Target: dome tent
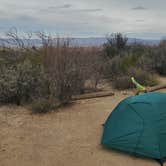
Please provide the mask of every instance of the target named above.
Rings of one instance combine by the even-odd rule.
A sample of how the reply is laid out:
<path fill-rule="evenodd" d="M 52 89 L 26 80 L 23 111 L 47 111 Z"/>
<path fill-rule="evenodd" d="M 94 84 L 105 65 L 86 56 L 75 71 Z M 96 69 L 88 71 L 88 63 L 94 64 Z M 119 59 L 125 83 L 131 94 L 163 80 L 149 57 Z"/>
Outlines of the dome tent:
<path fill-rule="evenodd" d="M 140 95 L 126 98 L 126 99 L 120 102 L 110 115 L 106 121 L 104 125 L 104 130 L 102 139 L 101 144 L 108 148 L 119 150 L 128 153 L 133 154 L 138 156 L 147 157 L 158 160 L 162 166 L 165 160 L 166 156 L 166 94 L 157 92 L 153 92 L 151 93 L 147 93 Z"/>

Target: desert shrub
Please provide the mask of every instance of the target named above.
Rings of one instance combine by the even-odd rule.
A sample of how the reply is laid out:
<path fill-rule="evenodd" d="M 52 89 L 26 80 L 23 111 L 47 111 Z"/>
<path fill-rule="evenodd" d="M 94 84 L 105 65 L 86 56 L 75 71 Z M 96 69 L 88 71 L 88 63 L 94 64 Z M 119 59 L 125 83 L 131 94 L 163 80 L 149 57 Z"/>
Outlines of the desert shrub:
<path fill-rule="evenodd" d="M 39 48 L 32 48 L 27 46 L 24 42 L 24 40 L 20 39 L 16 31 L 13 33 L 8 33 L 14 43 L 14 47 L 8 48 L 7 47 L 0 50 L 0 102 L 3 103 L 10 102 L 15 103 L 19 105 L 24 103 L 31 102 L 35 98 L 33 102 L 37 101 L 36 105 L 40 102 L 39 100 L 45 96 L 45 98 L 53 98 L 63 104 L 69 102 L 72 96 L 72 95 L 84 93 L 85 85 L 86 80 L 92 80 L 94 83 L 94 87 L 96 88 L 98 83 L 101 78 L 101 74 L 103 66 L 100 62 L 99 50 L 96 48 L 91 48 L 71 47 L 68 40 L 56 39 L 40 34 L 42 41 L 43 45 Z"/>
<path fill-rule="evenodd" d="M 42 93 L 43 89 L 43 87 L 39 92 L 39 87 L 42 87 L 42 85 L 44 82 L 44 76 L 42 72 L 41 66 L 35 65 L 34 65 L 29 61 L 27 60 L 22 63 L 19 63 L 19 64 L 1 68 L 0 73 L 0 102 L 12 102 L 18 104 L 18 105 L 25 101 L 25 102 L 29 101 L 32 97 L 33 96 L 37 95 L 38 92 Z"/>
<path fill-rule="evenodd" d="M 54 40 L 50 39 L 47 43 L 43 45 L 44 61 L 44 67 L 45 71 L 47 74 L 50 85 L 49 87 L 51 96 L 53 96 L 58 99 L 63 103 L 67 103 L 71 99 L 72 95 L 79 94 L 84 92 L 84 89 L 85 81 L 89 79 L 92 79 L 92 77 L 96 79 L 95 85 L 96 85 L 99 79 L 99 66 L 97 60 L 95 56 L 93 56 L 95 51 L 93 49 L 89 48 L 70 47 L 68 41 L 62 41 L 62 39 L 57 39 L 56 42 L 54 38 Z"/>
<path fill-rule="evenodd" d="M 60 45 L 58 42 L 57 45 L 53 46 L 51 45 L 47 46 L 46 51 L 44 65 L 50 84 L 50 94 L 55 97 L 56 97 L 61 101 L 65 103 L 67 103 L 70 99 L 72 95 L 73 94 L 82 89 L 83 89 L 84 81 L 84 77 L 81 68 L 80 62 L 79 55 L 75 55 L 75 53 L 65 42 L 64 45 Z"/>
<path fill-rule="evenodd" d="M 15 100 L 16 103 L 18 103 L 16 96 L 17 92 L 17 81 L 18 75 L 14 69 L 13 68 L 5 69 L 7 68 L 3 69 L 5 68 L 2 69 L 1 67 L 0 82 L 0 102 L 13 102 Z"/>
<path fill-rule="evenodd" d="M 62 104 L 68 103 L 73 95 L 84 93 L 85 89 L 85 82 L 91 82 L 93 87 L 92 89 L 96 89 L 99 81 L 104 78 L 107 78 L 113 81 L 114 88 L 124 89 L 133 87 L 129 77 L 133 76 L 142 84 L 146 86 L 151 86 L 157 84 L 156 77 L 151 73 L 156 72 L 160 74 L 166 74 L 166 46 L 165 42 L 161 42 L 159 46 L 147 46 L 139 44 L 135 44 L 131 45 L 127 44 L 127 38 L 119 33 L 113 34 L 107 38 L 107 43 L 105 43 L 103 47 L 99 48 L 93 47 L 86 47 L 86 48 L 70 46 L 69 40 L 65 39 L 57 39 L 46 36 L 42 34 L 39 36 L 42 40 L 43 45 L 39 48 L 32 48 L 24 44 L 24 40 L 19 39 L 16 31 L 14 35 L 10 33 L 10 37 L 13 37 L 16 42 L 16 47 L 12 48 L 4 48 L 0 50 L 0 102 L 13 102 L 19 104 L 33 101 L 33 110 L 37 110 L 37 112 L 46 112 L 52 108 L 52 104 L 50 98 Z"/>
<path fill-rule="evenodd" d="M 113 58 L 111 59 L 112 60 L 108 59 L 107 64 L 107 70 L 105 72 L 105 76 L 106 74 L 107 78 L 112 80 L 113 79 L 119 75 L 124 73 L 124 71 L 122 67 L 122 58 L 119 56 L 117 56 Z"/>
<path fill-rule="evenodd" d="M 166 46 L 165 48 L 161 48 L 161 51 L 159 48 L 159 50 L 154 52 L 152 57 L 150 61 L 151 61 L 152 70 L 154 70 L 158 73 L 162 75 L 166 75 Z"/>
<path fill-rule="evenodd" d="M 107 64 L 107 74 L 108 78 L 113 79 L 118 76 L 121 75 L 126 74 L 127 71 L 128 73 L 129 68 L 130 68 L 137 65 L 138 60 L 139 62 L 139 57 L 135 55 L 129 54 L 124 55 L 126 56 L 120 57 L 122 56 L 117 56 L 111 59 L 108 59 Z"/>
<path fill-rule="evenodd" d="M 81 70 L 85 70 L 85 73 L 84 74 L 87 81 L 88 79 L 91 83 L 91 86 L 88 88 L 91 88 L 92 91 L 94 88 L 94 91 L 97 90 L 97 86 L 101 79 L 103 79 L 104 75 L 104 71 L 106 67 L 105 64 L 106 66 L 106 64 L 102 56 L 101 55 L 100 49 L 98 48 L 97 48 L 94 47 L 90 48 L 86 50 L 85 51 L 83 57 L 87 58 L 84 60 L 84 64 L 85 68 Z"/>
<path fill-rule="evenodd" d="M 46 113 L 52 110 L 56 109 L 61 106 L 60 102 L 55 100 L 54 98 L 54 100 L 49 98 L 37 98 L 36 100 L 35 98 L 31 104 L 31 108 L 33 113 Z"/>
<path fill-rule="evenodd" d="M 130 78 L 133 76 L 135 77 L 137 81 L 146 86 L 153 86 L 158 84 L 157 76 L 155 74 L 148 71 L 144 70 L 140 68 L 137 68 L 133 67 L 129 69 L 131 70 L 128 71 Z"/>
<path fill-rule="evenodd" d="M 121 90 L 128 89 L 134 86 L 132 85 L 130 77 L 127 75 L 125 76 L 119 76 L 115 78 L 114 79 L 112 82 L 114 88 L 117 89 Z"/>
<path fill-rule="evenodd" d="M 143 55 L 140 59 L 139 65 L 144 69 L 155 72 L 161 75 L 166 75 L 166 43 L 165 41 L 161 41 L 159 45 L 151 47 L 149 51 L 149 52 L 143 54 Z"/>
<path fill-rule="evenodd" d="M 139 60 L 140 56 L 132 53 L 133 52 L 130 53 L 125 55 L 121 60 L 122 60 L 122 64 L 121 65 L 123 66 L 121 66 L 124 71 L 126 71 L 134 66 L 136 66 Z"/>
<path fill-rule="evenodd" d="M 140 83 L 145 86 L 153 86 L 158 84 L 158 81 L 155 75 L 151 73 L 150 73 L 147 71 L 143 70 L 140 68 L 132 68 L 134 67 L 130 68 L 126 74 L 119 76 L 113 80 L 113 86 L 117 89 L 124 89 L 133 88 L 134 86 L 131 81 L 131 77 L 135 77 L 136 80 Z"/>
<path fill-rule="evenodd" d="M 107 42 L 103 45 L 104 47 L 104 53 L 107 57 L 112 58 L 115 56 L 119 55 L 123 55 L 123 51 L 124 51 L 127 45 L 128 38 L 125 36 L 124 36 L 120 33 L 114 33 L 112 34 L 107 36 Z"/>

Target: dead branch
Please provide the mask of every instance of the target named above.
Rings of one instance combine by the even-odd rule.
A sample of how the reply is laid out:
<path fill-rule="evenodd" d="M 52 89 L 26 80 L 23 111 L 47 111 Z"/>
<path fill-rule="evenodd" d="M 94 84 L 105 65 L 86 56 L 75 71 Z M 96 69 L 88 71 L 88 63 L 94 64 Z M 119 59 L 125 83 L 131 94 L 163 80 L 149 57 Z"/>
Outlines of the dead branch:
<path fill-rule="evenodd" d="M 92 93 L 80 95 L 73 96 L 72 99 L 73 101 L 78 100 L 88 99 L 97 98 L 106 97 L 115 95 L 113 94 L 115 93 L 108 91 L 103 92 L 93 93 Z"/>
<path fill-rule="evenodd" d="M 155 86 L 148 89 L 148 92 L 151 92 L 159 90 L 164 89 L 166 88 L 166 84 L 162 84 L 162 85 Z"/>
<path fill-rule="evenodd" d="M 166 89 L 166 84 L 161 84 L 163 85 L 159 85 L 152 87 L 147 88 L 147 89 L 144 93 L 157 91 L 162 89 Z M 138 91 L 134 94 L 137 95 L 141 92 Z"/>

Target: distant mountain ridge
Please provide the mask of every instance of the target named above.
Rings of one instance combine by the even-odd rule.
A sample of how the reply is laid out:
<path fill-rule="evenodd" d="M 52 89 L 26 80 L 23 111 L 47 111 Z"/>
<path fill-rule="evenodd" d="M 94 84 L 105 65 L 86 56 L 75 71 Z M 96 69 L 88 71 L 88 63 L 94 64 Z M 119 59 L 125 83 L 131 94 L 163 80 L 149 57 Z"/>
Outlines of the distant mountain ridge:
<path fill-rule="evenodd" d="M 108 41 L 107 40 L 107 39 L 103 37 L 93 37 L 89 38 L 71 38 L 70 41 L 70 45 L 73 46 L 91 47 L 92 46 L 101 46 Z M 141 39 L 139 39 L 129 38 L 128 40 L 128 44 L 136 43 L 150 45 L 156 45 L 160 43 L 160 40 Z M 23 41 L 28 47 L 28 45 L 33 46 L 37 46 L 37 47 L 42 45 L 42 41 L 38 39 L 31 39 L 29 40 L 23 39 Z M 5 42 L 7 46 L 11 45 L 14 45 L 14 42 L 12 40 L 8 39 L 4 39 L 0 41 L 0 46 L 3 46 Z M 8 45 L 7 42 L 4 41 L 9 41 Z"/>
<path fill-rule="evenodd" d="M 71 44 L 73 45 L 82 46 L 100 46 L 107 42 L 107 39 L 105 38 L 100 37 L 102 38 L 74 38 L 71 40 Z M 140 39 L 128 38 L 128 44 L 136 43 L 143 44 L 152 45 L 156 45 L 160 43 L 160 40 L 154 40 Z"/>

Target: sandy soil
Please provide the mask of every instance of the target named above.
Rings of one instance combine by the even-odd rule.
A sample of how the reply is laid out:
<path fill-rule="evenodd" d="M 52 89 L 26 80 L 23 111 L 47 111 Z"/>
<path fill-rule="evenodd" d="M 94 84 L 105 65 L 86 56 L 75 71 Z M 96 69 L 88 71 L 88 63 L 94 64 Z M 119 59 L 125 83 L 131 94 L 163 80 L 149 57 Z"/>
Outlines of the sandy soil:
<path fill-rule="evenodd" d="M 100 143 L 102 132 L 102 124 L 118 102 L 131 94 L 127 92 L 117 92 L 115 96 L 103 98 L 80 101 L 58 112 L 54 112 L 44 115 L 31 115 L 30 111 L 26 110 L 25 108 L 13 106 L 5 106 L 0 108 L 0 166 L 134 166 L 159 166 L 156 162 L 152 160 L 142 159 L 112 151 L 103 149 Z"/>

